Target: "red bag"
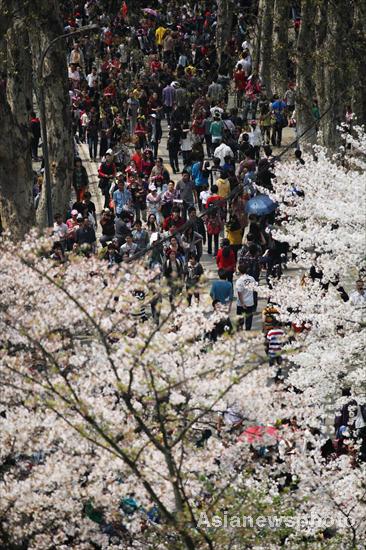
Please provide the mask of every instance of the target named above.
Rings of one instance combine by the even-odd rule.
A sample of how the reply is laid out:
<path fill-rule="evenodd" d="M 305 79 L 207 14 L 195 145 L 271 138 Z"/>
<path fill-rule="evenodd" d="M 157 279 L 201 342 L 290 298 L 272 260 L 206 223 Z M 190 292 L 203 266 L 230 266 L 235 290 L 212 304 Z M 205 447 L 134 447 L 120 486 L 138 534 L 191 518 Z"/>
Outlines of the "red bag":
<path fill-rule="evenodd" d="M 207 219 L 207 230 L 208 234 L 212 235 L 216 235 L 220 234 L 221 231 L 223 226 L 222 223 L 221 218 L 219 214 L 214 214 L 216 215 L 209 216 Z"/>

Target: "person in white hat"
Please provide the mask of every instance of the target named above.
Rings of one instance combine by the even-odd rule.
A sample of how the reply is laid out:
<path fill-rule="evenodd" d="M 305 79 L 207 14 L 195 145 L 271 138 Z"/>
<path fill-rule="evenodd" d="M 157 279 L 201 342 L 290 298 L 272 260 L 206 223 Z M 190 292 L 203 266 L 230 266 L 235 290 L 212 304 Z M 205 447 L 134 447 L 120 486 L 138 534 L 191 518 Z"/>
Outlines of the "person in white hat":
<path fill-rule="evenodd" d="M 160 225 L 161 221 L 161 208 L 162 198 L 160 193 L 158 193 L 156 185 L 152 182 L 149 186 L 149 192 L 146 198 L 147 211 L 148 217 L 150 214 L 154 214 L 156 218 L 158 224 Z"/>

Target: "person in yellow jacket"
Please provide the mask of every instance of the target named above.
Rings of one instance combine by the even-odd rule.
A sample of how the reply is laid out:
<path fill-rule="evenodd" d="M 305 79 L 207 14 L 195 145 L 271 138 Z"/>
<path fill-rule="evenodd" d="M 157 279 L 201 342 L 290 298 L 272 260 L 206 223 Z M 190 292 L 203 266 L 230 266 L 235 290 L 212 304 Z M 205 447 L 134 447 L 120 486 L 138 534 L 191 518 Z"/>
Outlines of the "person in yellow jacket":
<path fill-rule="evenodd" d="M 223 198 L 227 198 L 229 196 L 230 192 L 230 183 L 227 177 L 227 173 L 223 171 L 222 170 L 220 177 L 216 180 L 216 184 L 218 188 L 218 195 Z"/>
<path fill-rule="evenodd" d="M 225 227 L 226 231 L 226 235 L 229 240 L 232 249 L 235 255 L 235 259 L 237 259 L 238 252 L 242 246 L 243 230 L 239 222 L 238 218 L 234 215 L 232 215 L 229 220 Z"/>
<path fill-rule="evenodd" d="M 218 195 L 222 198 L 226 199 L 229 196 L 230 192 L 230 183 L 227 177 L 227 173 L 224 171 L 222 171 L 219 178 L 216 180 L 216 184 L 218 188 Z M 226 220 L 227 214 L 227 203 L 225 202 L 222 206 L 222 210 L 224 218 L 224 220 Z"/>
<path fill-rule="evenodd" d="M 166 28 L 160 25 L 156 30 L 155 33 L 155 40 L 159 50 L 161 50 L 162 49 L 163 41 L 165 34 L 167 30 Z"/>

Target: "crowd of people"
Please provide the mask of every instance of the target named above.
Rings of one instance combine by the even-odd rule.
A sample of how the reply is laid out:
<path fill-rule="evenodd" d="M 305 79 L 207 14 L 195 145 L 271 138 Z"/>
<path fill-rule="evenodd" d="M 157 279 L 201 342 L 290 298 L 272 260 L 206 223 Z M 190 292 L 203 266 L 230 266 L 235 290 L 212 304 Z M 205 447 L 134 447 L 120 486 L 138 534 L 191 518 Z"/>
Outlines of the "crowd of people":
<path fill-rule="evenodd" d="M 66 220 L 57 212 L 54 229 L 59 238 L 53 256 L 64 261 L 70 253 L 97 253 L 111 265 L 142 256 L 149 248 L 150 266 L 159 266 L 171 289 L 171 299 L 184 288 L 189 289 L 187 301 L 199 300 L 199 282 L 204 270 L 199 260 L 207 244 L 207 254 L 215 256 L 220 280 L 227 280 L 232 287 L 234 272 L 241 271 L 239 288 L 245 276 L 258 283 L 262 268 L 266 273 L 267 282 L 281 274 L 281 264 L 286 261 L 286 249 L 272 238 L 268 229 L 274 221 L 274 211 L 260 217 L 245 210 L 252 196 L 271 190 L 276 165 L 271 146 L 281 147 L 282 132 L 294 110 L 294 90 L 290 81 L 285 97 L 268 97 L 252 67 L 252 49 L 245 15 L 237 15 L 232 36 L 219 60 L 215 45 L 216 4 L 212 2 L 173 9 L 171 5 L 159 6 L 159 11 L 143 8 L 130 13 L 126 3 L 117 15 L 111 16 L 102 1 L 90 1 L 83 4 L 64 5 L 65 33 L 96 21 L 101 27 L 97 35 L 68 41 L 69 90 L 75 143 L 88 145 L 90 161 L 99 160 L 98 173 L 104 211 L 96 212 L 96 196 L 91 196 L 87 169 L 76 155 L 73 177 L 73 185 L 76 197 Z M 254 291 L 254 300 L 243 296 L 236 310 L 246 315 L 245 326 L 249 331 L 257 297 Z M 38 118 L 32 112 L 32 156 L 37 159 L 37 144 L 40 136 Z M 165 166 L 161 151 L 168 150 L 169 166 Z M 243 2 L 243 8 L 250 17 L 250 2 Z M 212 300 L 217 301 L 216 293 L 211 290 Z"/>
<path fill-rule="evenodd" d="M 88 172 L 76 153 L 73 177 L 75 199 L 65 221 L 59 212 L 55 217 L 54 231 L 58 238 L 52 256 L 63 262 L 70 254 L 98 253 L 110 266 L 144 256 L 149 258 L 150 267 L 159 269 L 169 285 L 172 305 L 176 295 L 187 289 L 188 304 L 199 299 L 200 283 L 204 270 L 200 261 L 206 245 L 207 254 L 215 257 L 219 279 L 212 284 L 210 294 L 214 303 L 230 311 L 236 288 L 237 312 L 245 329 L 250 330 L 258 302 L 256 288 L 263 273 L 270 289 L 272 279 L 280 277 L 287 260 L 288 246 L 273 239 L 271 228 L 281 222 L 273 204 L 263 211 L 251 210 L 251 198 L 269 194 L 275 174 L 277 158 L 272 149 L 281 147 L 283 127 L 296 125 L 295 105 L 296 91 L 293 84 L 293 67 L 289 66 L 289 84 L 285 95 L 269 97 L 253 67 L 250 31 L 251 2 L 241 2 L 242 13 L 235 15 L 232 35 L 220 57 L 215 47 L 216 3 L 208 1 L 200 5 L 158 5 L 158 10 L 143 7 L 130 13 L 126 2 L 117 14 L 110 16 L 103 1 L 97 0 L 79 4 L 63 2 L 65 33 L 95 22 L 101 27 L 97 34 L 68 42 L 69 89 L 75 144 L 87 144 L 91 162 L 98 160 L 99 188 L 103 203 L 103 212 L 97 212 L 96 199 L 90 192 Z M 40 138 L 39 121 L 32 112 L 32 155 L 37 158 L 37 144 Z M 304 163 L 300 150 L 295 150 L 295 161 L 301 167 Z M 160 154 L 163 147 L 168 152 L 169 167 Z M 294 16 L 295 31 L 299 29 L 299 18 Z M 314 121 L 320 115 L 314 104 Z M 294 187 L 294 193 L 301 195 L 301 190 Z"/>
<path fill-rule="evenodd" d="M 65 33 L 95 22 L 101 28 L 96 34 L 68 41 L 68 70 L 70 105 L 75 143 L 72 200 L 66 217 L 62 211 L 55 214 L 53 233 L 56 239 L 50 257 L 57 263 L 96 255 L 118 274 L 119 266 L 143 259 L 157 281 L 165 281 L 167 292 L 166 307 L 191 306 L 200 302 L 203 293 L 210 295 L 213 315 L 218 312 L 220 318 L 203 340 L 208 345 L 236 331 L 258 329 L 262 332 L 266 357 L 277 388 L 302 393 L 296 387 L 286 386 L 286 376 L 290 366 L 284 350 L 288 342 L 311 329 L 311 324 L 281 324 L 280 307 L 270 296 L 274 281 L 281 278 L 291 252 L 288 245 L 275 239 L 273 229 L 284 221 L 270 195 L 284 141 L 284 128 L 296 126 L 294 68 L 289 63 L 287 92 L 282 96 L 269 94 L 254 69 L 250 26 L 252 1 L 237 2 L 244 11 L 234 14 L 233 31 L 224 51 L 219 53 L 215 47 L 216 3 L 210 0 L 180 4 L 173 1 L 152 3 L 153 8 L 132 9 L 123 1 L 118 15 L 110 15 L 105 0 L 89 0 L 81 3 L 64 0 Z M 334 432 L 320 450 L 325 460 L 348 453 L 355 462 L 366 461 L 366 406 L 344 389 L 342 394 L 349 400 L 335 417 Z M 217 420 L 217 435 L 232 442 L 250 436 L 242 405 L 230 402 Z M 288 429 L 303 438 L 304 432 L 294 417 L 282 422 L 282 426 L 270 427 L 273 443 L 252 448 L 259 460 L 278 460 L 281 445 L 287 454 L 294 451 L 283 435 Z M 357 280 L 355 290 L 348 295 L 338 279 L 323 284 L 321 270 L 314 265 L 307 276 L 313 281 L 317 280 L 325 293 L 332 284 L 342 299 L 357 308 L 366 306 L 366 293 L 362 278 Z M 163 300 L 163 291 L 147 298 L 144 287 L 134 293 L 138 304 L 136 329 L 149 319 L 148 304 L 151 308 L 151 317 L 158 327 Z M 39 118 L 32 112 L 32 158 L 38 161 L 38 146 L 41 136 Z M 259 285 L 266 285 L 268 301 L 257 315 Z M 301 151 L 297 149 L 288 153 L 299 168 L 305 164 Z M 211 437 L 213 430 L 205 429 L 195 443 L 199 448 Z M 279 484 L 279 490 L 295 485 L 287 472 Z M 205 278 L 206 264 L 218 275 L 208 286 Z M 295 33 L 299 30 L 301 19 L 296 9 L 293 19 Z M 321 115 L 314 99 L 313 114 L 315 125 Z M 34 194 L 37 203 L 42 182 L 38 177 Z M 98 189 L 89 181 L 94 170 L 98 175 Z M 133 499 L 123 499 L 125 507 L 137 505 Z M 260 440 L 267 428 L 260 426 L 256 434 Z M 303 196 L 301 188 L 293 186 L 293 195 Z M 355 452 L 355 443 L 361 439 L 361 447 Z"/>
<path fill-rule="evenodd" d="M 97 35 L 69 41 L 69 91 L 76 150 L 86 143 L 90 161 L 98 161 L 99 190 L 103 204 L 102 212 L 97 212 L 98 197 L 91 195 L 87 168 L 76 154 L 73 176 L 74 197 L 66 221 L 61 213 L 55 214 L 54 233 L 58 237 L 51 256 L 57 261 L 64 262 L 72 255 L 98 254 L 111 267 L 143 257 L 151 269 L 157 270 L 167 283 L 172 308 L 180 295 L 189 305 L 200 300 L 204 275 L 203 253 L 210 255 L 218 273 L 210 288 L 213 307 L 226 315 L 208 336 L 213 340 L 233 330 L 231 305 L 236 301 L 236 327 L 250 331 L 258 305 L 258 286 L 264 280 L 270 290 L 274 279 L 280 278 L 287 262 L 288 246 L 275 240 L 272 234 L 273 225 L 282 221 L 269 197 L 266 210 L 251 209 L 252 199 L 265 196 L 272 191 L 284 128 L 296 125 L 295 103 L 296 93 L 293 83 L 293 68 L 289 66 L 289 83 L 285 96 L 269 95 L 254 70 L 249 29 L 245 15 L 235 15 L 233 33 L 219 59 L 214 37 L 216 20 L 215 3 L 210 1 L 179 6 L 171 2 L 129 13 L 126 2 L 118 14 L 112 17 L 101 0 L 90 0 L 82 4 L 64 2 L 65 32 L 96 21 L 101 27 Z M 269 362 L 277 382 L 282 379 L 282 350 L 289 336 L 278 320 L 278 306 L 269 300 L 262 313 L 262 325 Z M 342 298 L 357 306 L 366 304 L 366 295 L 361 279 L 350 297 L 343 291 Z M 36 159 L 40 133 L 38 118 L 32 113 L 32 155 Z M 296 149 L 293 160 L 300 166 L 304 165 L 301 151 Z M 150 305 L 155 322 L 159 318 L 156 298 Z M 320 117 L 314 101 L 314 123 Z M 322 276 L 314 270 L 309 274 L 313 280 Z M 250 2 L 242 2 L 243 6 L 250 15 Z M 147 320 L 146 311 L 142 307 L 140 320 Z M 306 328 L 293 326 L 293 332 L 300 332 Z M 297 32 L 301 21 L 296 17 L 294 21 Z M 301 197 L 302 190 L 294 187 L 294 193 Z M 169 165 L 162 158 L 166 149 Z M 144 300 L 142 290 L 137 298 Z"/>

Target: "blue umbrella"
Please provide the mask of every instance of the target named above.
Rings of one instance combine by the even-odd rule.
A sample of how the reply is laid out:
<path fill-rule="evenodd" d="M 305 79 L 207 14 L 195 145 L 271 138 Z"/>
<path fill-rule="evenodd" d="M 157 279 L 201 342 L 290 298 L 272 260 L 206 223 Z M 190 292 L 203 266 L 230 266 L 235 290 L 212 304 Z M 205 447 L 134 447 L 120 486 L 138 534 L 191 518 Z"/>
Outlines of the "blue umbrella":
<path fill-rule="evenodd" d="M 273 202 L 268 195 L 263 194 L 259 194 L 249 200 L 246 205 L 245 209 L 246 213 L 250 214 L 254 214 L 258 216 L 262 216 L 267 215 L 274 211 L 278 207 L 277 203 Z"/>

